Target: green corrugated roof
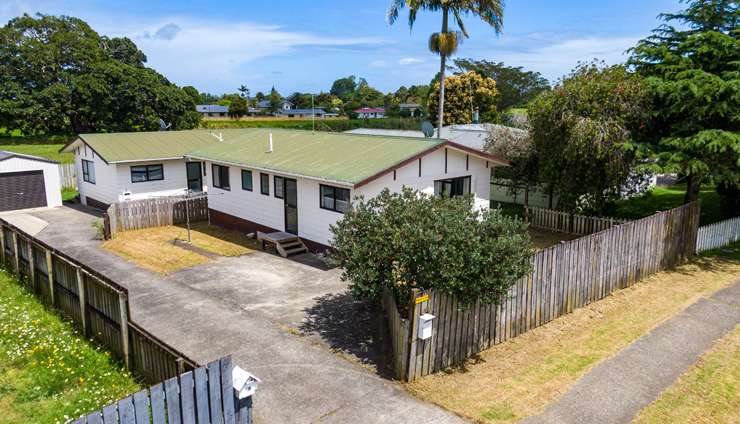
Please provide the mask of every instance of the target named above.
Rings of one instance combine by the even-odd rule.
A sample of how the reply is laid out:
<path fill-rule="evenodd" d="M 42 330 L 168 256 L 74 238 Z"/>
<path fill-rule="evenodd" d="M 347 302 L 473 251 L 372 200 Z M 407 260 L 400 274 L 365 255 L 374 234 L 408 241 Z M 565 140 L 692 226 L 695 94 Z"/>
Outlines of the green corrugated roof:
<path fill-rule="evenodd" d="M 206 130 L 187 130 L 182 131 L 133 132 L 127 133 L 110 133 L 82 134 L 78 136 L 108 162 L 114 162 L 140 160 L 174 158 L 182 157 L 187 153 L 197 149 L 209 146 L 219 141 Z"/>
<path fill-rule="evenodd" d="M 419 138 L 355 135 L 351 134 L 269 129 L 223 130 L 224 141 L 213 143 L 209 146 L 197 149 L 185 155 L 191 157 L 229 163 L 290 174 L 355 184 L 377 174 L 442 143 L 442 140 Z M 270 131 L 273 135 L 273 152 L 267 153 Z"/>

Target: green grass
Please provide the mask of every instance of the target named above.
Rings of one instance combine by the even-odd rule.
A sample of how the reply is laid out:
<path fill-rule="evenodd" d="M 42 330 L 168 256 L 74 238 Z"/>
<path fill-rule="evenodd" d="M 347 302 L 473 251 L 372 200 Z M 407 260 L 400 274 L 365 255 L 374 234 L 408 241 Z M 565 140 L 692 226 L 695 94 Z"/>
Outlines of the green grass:
<path fill-rule="evenodd" d="M 62 201 L 64 202 L 69 201 L 73 199 L 79 194 L 76 190 L 69 188 L 62 188 Z"/>
<path fill-rule="evenodd" d="M 683 204 L 683 200 L 687 186 L 679 184 L 669 187 L 655 187 L 643 195 L 629 199 L 624 200 L 618 203 L 613 216 L 630 219 L 636 219 L 651 215 L 657 212 L 677 207 Z M 720 207 L 720 199 L 714 188 L 710 186 L 703 186 L 700 192 L 701 211 L 700 220 L 700 225 L 705 225 L 723 220 L 723 218 Z"/>
<path fill-rule="evenodd" d="M 65 145 L 61 144 L 3 144 L 7 141 L 0 138 L 0 150 L 10 151 L 29 155 L 38 156 L 57 161 L 61 163 L 74 163 L 74 155 L 69 153 L 59 153 L 59 150 Z"/>
<path fill-rule="evenodd" d="M 131 375 L 105 351 L 81 337 L 72 325 L 46 309 L 38 300 L 7 273 L 0 270 L 0 423 L 48 423 L 65 422 L 80 415 L 100 408 L 142 388 Z"/>

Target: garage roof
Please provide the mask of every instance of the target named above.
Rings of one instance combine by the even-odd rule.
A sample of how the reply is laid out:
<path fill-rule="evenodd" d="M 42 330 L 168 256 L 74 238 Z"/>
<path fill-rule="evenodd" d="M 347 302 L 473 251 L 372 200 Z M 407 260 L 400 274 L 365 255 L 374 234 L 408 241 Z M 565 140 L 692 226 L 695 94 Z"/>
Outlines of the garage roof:
<path fill-rule="evenodd" d="M 13 152 L 7 151 L 0 151 L 0 161 L 12 158 L 18 158 L 37 161 L 57 164 L 60 163 L 46 158 Z"/>

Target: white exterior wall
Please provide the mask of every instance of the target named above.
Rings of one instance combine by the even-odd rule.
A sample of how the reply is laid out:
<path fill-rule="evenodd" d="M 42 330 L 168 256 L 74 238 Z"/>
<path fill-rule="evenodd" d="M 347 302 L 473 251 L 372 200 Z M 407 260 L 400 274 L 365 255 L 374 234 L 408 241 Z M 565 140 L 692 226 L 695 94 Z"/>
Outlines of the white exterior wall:
<path fill-rule="evenodd" d="M 187 186 L 187 178 L 185 160 L 182 159 L 178 160 L 156 161 L 150 161 L 130 163 L 122 163 L 116 164 L 116 185 L 118 189 L 118 200 L 133 199 L 140 199 L 155 196 L 163 196 L 183 194 Z M 133 183 L 131 180 L 131 166 L 163 164 L 163 180 Z M 131 195 L 124 195 L 127 191 Z"/>
<path fill-rule="evenodd" d="M 445 174 L 445 148 L 441 148 L 421 158 L 421 178 L 419 174 L 419 163 L 418 159 L 396 169 L 396 179 L 394 180 L 392 171 L 377 179 L 357 189 L 355 195 L 363 195 L 366 199 L 378 195 L 386 186 L 393 192 L 400 192 L 404 186 L 429 194 L 434 194 L 434 181 L 443 179 L 467 176 L 471 176 L 471 191 L 475 198 L 475 207 L 485 209 L 490 207 L 490 172 L 494 164 L 490 162 L 486 168 L 486 160 L 451 148 L 447 148 L 447 170 Z M 466 156 L 469 157 L 468 169 L 466 171 Z"/>
<path fill-rule="evenodd" d="M 20 172 L 29 171 L 43 171 L 45 187 L 45 193 L 48 207 L 62 206 L 61 187 L 59 164 L 33 160 L 17 157 L 13 157 L 0 162 L 0 173 Z"/>
<path fill-rule="evenodd" d="M 117 201 L 119 193 L 117 189 L 116 178 L 116 164 L 108 164 L 83 143 L 75 149 L 75 170 L 78 189 L 82 203 L 87 205 L 87 196 L 104 203 L 112 203 Z M 82 159 L 93 161 L 95 172 L 95 184 L 83 181 Z"/>

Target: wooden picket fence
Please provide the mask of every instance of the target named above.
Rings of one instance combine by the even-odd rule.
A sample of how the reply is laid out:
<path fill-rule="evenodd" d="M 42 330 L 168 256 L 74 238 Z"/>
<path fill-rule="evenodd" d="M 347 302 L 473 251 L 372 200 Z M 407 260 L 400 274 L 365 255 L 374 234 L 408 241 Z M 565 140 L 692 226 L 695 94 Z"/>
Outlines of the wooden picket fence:
<path fill-rule="evenodd" d="M 642 219 L 615 226 L 594 234 L 547 248 L 536 253 L 532 258 L 532 273 L 513 284 L 506 297 L 497 304 L 486 305 L 479 302 L 465 307 L 453 297 L 433 290 L 415 293 L 408 306 L 408 318 L 402 317 L 388 294 L 383 302 L 389 318 L 396 366 L 395 372 L 398 379 L 410 381 L 464 361 L 477 353 L 605 297 L 615 291 L 629 286 L 649 275 L 675 266 L 693 255 L 695 251 L 699 212 L 698 203 L 692 203 Z M 424 340 L 417 339 L 419 316 L 425 313 L 434 315 L 432 338 Z"/>
<path fill-rule="evenodd" d="M 697 253 L 725 246 L 740 240 L 740 217 L 736 217 L 708 225 L 699 227 L 696 248 Z"/>
<path fill-rule="evenodd" d="M 71 188 L 77 190 L 77 185 L 75 164 L 59 164 L 59 170 L 61 187 L 67 188 Z"/>
<path fill-rule="evenodd" d="M 629 220 L 607 217 L 596 217 L 574 214 L 567 212 L 543 208 L 525 207 L 525 218 L 531 227 L 545 230 L 577 235 L 587 235 L 602 231 L 613 226 L 623 224 Z"/>
<path fill-rule="evenodd" d="M 193 423 L 252 424 L 252 396 L 240 400 L 236 397 L 232 377 L 232 362 L 230 357 L 224 357 L 209 364 L 184 373 L 129 396 L 121 400 L 73 421 L 73 424 L 180 424 Z"/>
<path fill-rule="evenodd" d="M 138 200 L 134 200 L 112 203 L 107 210 L 104 216 L 105 239 L 112 238 L 117 232 L 122 231 L 179 224 L 185 223 L 188 217 L 191 222 L 203 221 L 209 219 L 207 194 L 203 193 L 198 195 L 160 197 Z"/>
<path fill-rule="evenodd" d="M 47 305 L 55 309 L 78 325 L 85 337 L 93 337 L 127 365 L 128 369 L 148 383 L 156 383 L 197 367 L 197 363 L 159 339 L 131 320 L 127 289 L 74 259 L 31 236 L 0 218 L 0 261 L 11 270 Z"/>

